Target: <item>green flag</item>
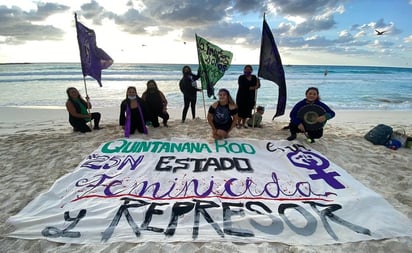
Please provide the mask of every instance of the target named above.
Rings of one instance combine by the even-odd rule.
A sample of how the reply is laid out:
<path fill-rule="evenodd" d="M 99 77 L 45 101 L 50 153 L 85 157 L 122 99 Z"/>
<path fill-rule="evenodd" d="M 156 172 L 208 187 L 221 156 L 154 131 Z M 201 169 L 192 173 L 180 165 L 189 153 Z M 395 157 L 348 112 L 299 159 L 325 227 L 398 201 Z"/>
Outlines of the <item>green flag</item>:
<path fill-rule="evenodd" d="M 222 50 L 221 48 L 209 42 L 196 34 L 196 39 L 198 55 L 199 67 L 199 72 L 201 80 L 202 89 L 206 89 L 207 91 L 208 97 L 214 96 L 214 86 L 221 78 L 224 74 L 229 68 L 232 60 L 233 54 L 229 51 Z"/>

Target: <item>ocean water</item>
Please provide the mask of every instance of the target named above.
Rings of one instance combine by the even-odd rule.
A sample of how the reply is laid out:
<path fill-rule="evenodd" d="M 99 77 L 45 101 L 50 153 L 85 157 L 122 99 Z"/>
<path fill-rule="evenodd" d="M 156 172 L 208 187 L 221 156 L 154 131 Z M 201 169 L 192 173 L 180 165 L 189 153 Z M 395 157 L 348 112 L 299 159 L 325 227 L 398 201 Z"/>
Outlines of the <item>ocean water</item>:
<path fill-rule="evenodd" d="M 2 95 L 0 102 L 0 107 L 64 108 L 67 97 L 66 88 L 72 86 L 77 87 L 83 96 L 87 92 L 95 108 L 119 106 L 121 100 L 125 98 L 125 93 L 128 86 L 136 86 L 139 94 L 145 91 L 147 80 L 154 79 L 169 101 L 169 108 L 182 108 L 182 95 L 178 86 L 181 75 L 182 64 L 133 64 L 115 63 L 108 69 L 102 71 L 102 88 L 94 79 L 87 77 L 84 83 L 81 71 L 80 63 L 37 63 L 33 64 L 0 64 L 0 88 Z M 284 65 L 287 89 L 287 109 L 291 108 L 296 102 L 303 98 L 305 90 L 311 86 L 319 87 L 321 99 L 335 110 L 412 110 L 412 68 L 352 66 L 328 66 Z M 261 79 L 261 87 L 258 91 L 257 104 L 275 110 L 278 96 L 278 86 L 270 81 Z M 225 75 L 215 86 L 216 90 L 220 88 L 227 88 L 235 99 L 237 89 L 237 77 L 242 74 L 243 65 L 232 65 Z M 207 106 L 216 100 L 208 97 L 204 92 L 204 101 Z M 202 106 L 203 97 L 202 93 L 198 93 L 198 106 Z M 197 71 L 197 65 L 191 64 L 192 70 Z M 254 65 L 254 74 L 258 73 L 258 66 Z"/>

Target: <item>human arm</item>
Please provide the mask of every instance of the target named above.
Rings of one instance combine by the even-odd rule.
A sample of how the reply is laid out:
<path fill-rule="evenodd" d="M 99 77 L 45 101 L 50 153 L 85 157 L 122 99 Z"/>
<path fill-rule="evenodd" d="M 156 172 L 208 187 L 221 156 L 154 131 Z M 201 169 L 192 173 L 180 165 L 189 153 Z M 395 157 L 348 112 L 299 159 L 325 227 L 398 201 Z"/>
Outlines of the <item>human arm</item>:
<path fill-rule="evenodd" d="M 254 79 L 256 79 L 255 85 L 254 86 L 250 86 L 249 89 L 250 90 L 256 90 L 260 88 L 260 80 L 254 75 L 251 77 Z"/>
<path fill-rule="evenodd" d="M 236 105 L 234 104 L 229 106 L 230 114 L 232 117 L 232 122 L 230 127 L 228 131 L 229 132 L 235 127 L 238 121 L 238 109 Z"/>
<path fill-rule="evenodd" d="M 294 124 L 298 126 L 298 125 L 302 123 L 301 119 L 298 118 L 298 113 L 301 108 L 307 104 L 306 99 L 304 99 L 295 104 L 290 112 L 290 121 Z"/>
<path fill-rule="evenodd" d="M 217 132 L 216 131 L 216 128 L 214 124 L 213 119 L 217 104 L 215 103 L 213 103 L 209 108 L 208 113 L 207 120 L 212 129 L 213 133 Z"/>
<path fill-rule="evenodd" d="M 316 104 L 320 106 L 325 110 L 325 114 L 321 116 L 319 116 L 317 122 L 324 123 L 328 120 L 334 118 L 335 116 L 335 112 L 328 106 L 324 103 L 320 101 L 317 101 Z"/>
<path fill-rule="evenodd" d="M 160 96 L 162 101 L 163 107 L 163 112 L 167 111 L 167 108 L 168 102 L 164 94 L 162 93 L 164 92 L 159 91 Z"/>
<path fill-rule="evenodd" d="M 301 108 L 306 105 L 307 105 L 307 103 L 306 99 L 304 99 L 295 104 L 290 113 L 290 119 L 291 123 L 297 126 L 300 131 L 305 132 L 305 129 L 301 119 L 298 117 L 298 113 Z"/>
<path fill-rule="evenodd" d="M 184 93 L 184 86 L 183 88 L 184 84 L 184 78 L 182 78 L 179 82 L 179 88 L 182 93 Z"/>
<path fill-rule="evenodd" d="M 212 106 L 217 106 L 217 104 L 215 103 L 210 106 L 208 111 L 207 120 L 212 129 L 212 134 L 213 138 L 218 138 L 217 131 L 217 129 L 214 124 L 213 119 L 215 112 L 215 110 L 216 108 Z"/>
<path fill-rule="evenodd" d="M 92 109 L 92 104 L 91 104 L 89 96 L 84 97 L 86 98 L 86 101 L 83 100 L 83 101 L 86 105 L 87 109 Z"/>
<path fill-rule="evenodd" d="M 192 75 L 191 73 L 193 81 L 195 81 L 199 79 L 200 77 L 199 70 L 198 73 L 196 75 L 192 73 Z"/>

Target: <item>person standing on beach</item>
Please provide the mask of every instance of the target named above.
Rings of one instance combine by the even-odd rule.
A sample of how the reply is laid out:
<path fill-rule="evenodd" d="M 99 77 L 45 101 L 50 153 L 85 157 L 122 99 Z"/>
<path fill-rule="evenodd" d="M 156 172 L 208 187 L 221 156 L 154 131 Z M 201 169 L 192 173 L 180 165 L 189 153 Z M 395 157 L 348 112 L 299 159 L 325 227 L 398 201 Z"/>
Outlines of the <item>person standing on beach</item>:
<path fill-rule="evenodd" d="M 66 91 L 68 98 L 66 102 L 66 108 L 69 114 L 69 122 L 73 128 L 74 131 L 78 131 L 82 133 L 91 132 L 91 130 L 87 123 L 94 119 L 94 130 L 98 130 L 101 129 L 99 125 L 101 114 L 98 112 L 89 113 L 89 111 L 92 107 L 90 100 L 88 96 L 86 96 L 86 100 L 82 98 L 78 90 L 74 87 L 70 87 L 66 89 Z"/>
<path fill-rule="evenodd" d="M 207 120 L 212 129 L 212 135 L 214 139 L 224 139 L 228 137 L 229 132 L 233 129 L 236 124 L 237 120 L 237 107 L 228 90 L 226 89 L 220 89 L 218 93 L 218 101 L 213 103 L 209 108 Z"/>
<path fill-rule="evenodd" d="M 196 116 L 196 110 L 197 92 L 202 90 L 198 88 L 197 89 L 197 85 L 196 81 L 201 76 L 197 75 L 194 75 L 190 67 L 186 65 L 186 66 L 183 67 L 182 72 L 183 76 L 179 83 L 179 87 L 184 97 L 184 106 L 182 114 L 182 123 L 184 123 L 186 119 L 186 116 L 190 105 L 192 116 L 194 120 Z"/>
<path fill-rule="evenodd" d="M 169 118 L 169 115 L 167 111 L 167 100 L 164 94 L 159 90 L 157 85 L 154 80 L 149 80 L 147 83 L 147 88 L 142 95 L 142 98 L 145 102 L 148 108 L 149 119 L 152 123 L 153 128 L 159 127 L 159 123 L 158 118 L 159 117 L 163 119 L 163 124 L 166 128 L 168 126 L 167 122 Z"/>
<path fill-rule="evenodd" d="M 144 102 L 137 94 L 137 89 L 133 86 L 128 86 L 126 93 L 126 98 L 121 102 L 120 109 L 119 124 L 125 131 L 125 135 L 127 138 L 129 134 L 134 134 L 136 130 L 140 133 L 144 133 L 147 134 L 146 122 L 147 114 L 146 105 L 145 107 Z"/>
<path fill-rule="evenodd" d="M 247 128 L 246 123 L 246 119 L 252 117 L 252 111 L 255 105 L 256 101 L 256 91 L 260 86 L 260 82 L 258 78 L 254 75 L 252 75 L 253 69 L 251 65 L 246 65 L 243 70 L 243 75 L 240 75 L 238 79 L 238 89 L 236 97 L 236 103 L 238 107 L 238 118 L 237 127 L 240 128 L 242 127 Z"/>
<path fill-rule="evenodd" d="M 302 100 L 295 104 L 290 113 L 290 119 L 289 128 L 291 135 L 286 139 L 289 141 L 296 139 L 298 132 L 303 132 L 308 137 L 307 141 L 310 143 L 314 143 L 316 141 L 313 139 L 320 139 L 323 135 L 323 126 L 327 123 L 325 122 L 335 116 L 335 112 L 331 109 L 324 103 L 320 101 L 319 90 L 315 87 L 310 87 L 305 91 L 306 98 Z M 299 115 L 299 110 L 308 105 L 316 105 L 322 107 L 325 112 L 323 115 L 317 117 L 316 122 L 320 127 L 316 129 L 306 129 L 303 120 Z"/>

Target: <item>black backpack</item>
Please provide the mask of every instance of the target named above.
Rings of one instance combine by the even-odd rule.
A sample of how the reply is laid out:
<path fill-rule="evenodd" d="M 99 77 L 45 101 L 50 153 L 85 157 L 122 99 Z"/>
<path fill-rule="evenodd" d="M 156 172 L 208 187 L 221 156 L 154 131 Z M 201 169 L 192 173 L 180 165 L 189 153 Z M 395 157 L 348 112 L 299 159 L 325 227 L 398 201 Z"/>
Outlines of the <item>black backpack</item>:
<path fill-rule="evenodd" d="M 364 137 L 367 140 L 371 142 L 376 145 L 385 145 L 390 139 L 393 132 L 393 128 L 384 124 L 379 124 L 369 131 Z"/>

